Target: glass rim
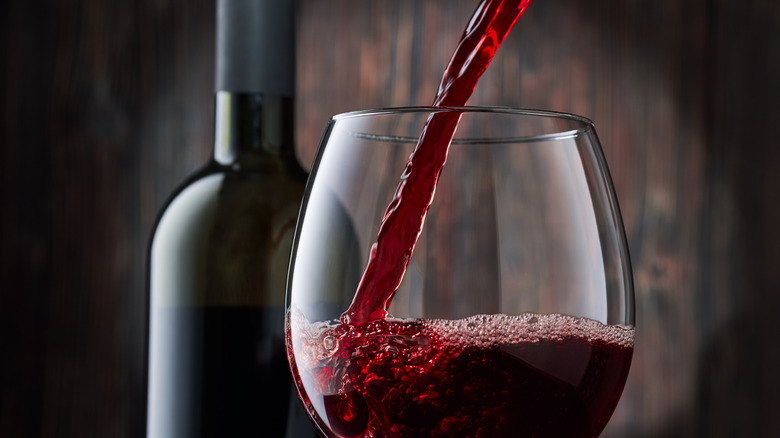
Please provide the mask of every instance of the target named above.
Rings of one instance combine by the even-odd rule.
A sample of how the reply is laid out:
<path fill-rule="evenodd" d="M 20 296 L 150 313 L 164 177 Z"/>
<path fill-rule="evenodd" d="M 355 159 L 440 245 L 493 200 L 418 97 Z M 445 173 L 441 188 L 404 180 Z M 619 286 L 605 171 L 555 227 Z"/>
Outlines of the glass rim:
<path fill-rule="evenodd" d="M 517 115 L 571 121 L 582 124 L 582 126 L 572 129 L 533 135 L 524 137 L 506 138 L 497 138 L 487 142 L 492 143 L 500 143 L 508 141 L 515 142 L 523 142 L 531 140 L 557 140 L 576 137 L 595 130 L 595 124 L 591 119 L 571 113 L 553 111 L 502 106 L 464 106 L 460 107 L 446 106 L 401 106 L 359 110 L 345 112 L 334 115 L 329 119 L 331 123 L 349 119 L 375 116 L 410 113 L 487 113 Z M 485 143 L 486 139 L 453 139 L 452 144 Z M 405 143 L 418 141 L 418 137 L 401 137 L 393 136 L 392 140 Z M 363 136 L 377 140 L 391 140 L 383 136 L 377 136 L 369 134 L 363 134 Z"/>

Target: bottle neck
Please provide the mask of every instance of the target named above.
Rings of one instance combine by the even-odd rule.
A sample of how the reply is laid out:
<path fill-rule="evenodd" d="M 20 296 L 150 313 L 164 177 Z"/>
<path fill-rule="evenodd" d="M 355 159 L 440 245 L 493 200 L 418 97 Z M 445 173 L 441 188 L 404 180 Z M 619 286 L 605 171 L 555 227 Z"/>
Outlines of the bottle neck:
<path fill-rule="evenodd" d="M 241 168 L 272 162 L 279 163 L 295 160 L 293 132 L 294 125 L 295 59 L 295 19 L 294 2 L 285 0 L 217 0 L 215 86 L 216 90 L 215 161 L 222 165 L 240 164 Z"/>
<path fill-rule="evenodd" d="M 293 98 L 259 93 L 251 93 L 219 91 L 216 95 L 216 113 L 214 158 L 219 164 L 229 166 L 242 161 L 274 157 L 295 160 L 294 141 L 294 109 Z"/>
<path fill-rule="evenodd" d="M 215 87 L 216 91 L 259 93 L 266 95 L 293 96 L 295 92 L 296 55 L 295 50 L 295 16 L 294 1 L 282 0 L 217 0 Z"/>

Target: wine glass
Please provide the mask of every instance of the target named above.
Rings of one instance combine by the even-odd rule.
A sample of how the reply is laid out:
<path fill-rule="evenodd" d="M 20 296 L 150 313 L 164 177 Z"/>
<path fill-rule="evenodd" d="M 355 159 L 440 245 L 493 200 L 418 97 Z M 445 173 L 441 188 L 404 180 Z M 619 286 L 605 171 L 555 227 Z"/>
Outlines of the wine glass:
<path fill-rule="evenodd" d="M 634 323 L 633 285 L 626 240 L 614 190 L 592 121 L 570 114 L 489 107 L 446 108 L 416 107 L 353 112 L 335 116 L 329 121 L 310 176 L 298 222 L 288 279 L 286 331 L 288 356 L 299 395 L 316 426 L 327 437 L 543 436 L 558 437 L 598 436 L 610 418 L 625 384 L 633 351 Z M 439 113 L 461 117 L 432 201 L 404 277 L 387 308 L 388 317 L 356 324 L 339 317 L 350 306 L 381 221 L 426 121 Z"/>

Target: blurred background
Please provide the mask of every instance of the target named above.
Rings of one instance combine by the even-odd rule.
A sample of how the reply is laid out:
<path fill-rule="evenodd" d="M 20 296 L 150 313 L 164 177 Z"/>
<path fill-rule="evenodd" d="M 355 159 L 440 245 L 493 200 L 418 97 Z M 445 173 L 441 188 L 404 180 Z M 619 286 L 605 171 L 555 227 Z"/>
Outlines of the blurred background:
<path fill-rule="evenodd" d="M 655 0 L 536 0 L 516 26 L 482 80 L 469 104 L 527 107 L 577 113 L 595 121 L 612 174 L 623 213 L 634 266 L 638 331 L 634 364 L 622 399 L 604 437 L 780 437 L 780 162 L 780 2 L 769 0 Z M 101 1 L 97 0 L 13 0 L 5 2 L 0 20 L 1 97 L 0 140 L 2 278 L 0 292 L 0 437 L 141 437 L 145 431 L 145 251 L 156 214 L 176 185 L 210 158 L 213 134 L 214 1 L 174 0 Z M 431 103 L 441 74 L 477 2 L 473 0 L 299 0 L 297 119 L 298 157 L 308 169 L 328 116 L 348 110 Z"/>

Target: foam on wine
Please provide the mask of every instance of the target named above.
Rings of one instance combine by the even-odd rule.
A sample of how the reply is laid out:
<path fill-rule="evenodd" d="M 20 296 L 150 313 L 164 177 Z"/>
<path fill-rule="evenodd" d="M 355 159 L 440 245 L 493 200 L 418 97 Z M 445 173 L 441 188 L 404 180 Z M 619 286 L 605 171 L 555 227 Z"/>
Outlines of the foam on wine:
<path fill-rule="evenodd" d="M 633 347 L 633 328 L 619 325 L 608 326 L 590 319 L 557 314 L 543 314 L 527 313 L 520 315 L 507 315 L 503 314 L 487 315 L 477 315 L 458 320 L 446 320 L 440 319 L 424 320 L 423 326 L 442 340 L 443 344 L 455 347 L 470 345 L 485 348 L 501 344 L 514 344 L 532 342 L 560 340 L 571 337 L 576 337 L 588 342 L 602 342 L 624 347 Z"/>
<path fill-rule="evenodd" d="M 399 343 L 406 346 L 420 346 L 435 338 L 441 347 L 460 348 L 470 347 L 489 348 L 501 345 L 558 341 L 569 338 L 578 338 L 585 342 L 611 344 L 621 348 L 633 348 L 634 338 L 634 327 L 618 325 L 606 325 L 594 320 L 557 314 L 545 314 L 527 313 L 519 315 L 493 314 L 476 315 L 457 320 L 437 319 L 414 319 L 386 318 L 386 325 L 376 321 L 360 328 L 344 326 L 339 322 L 307 322 L 301 313 L 297 312 L 290 320 L 295 324 L 293 330 L 297 333 L 305 333 L 305 338 L 301 339 L 303 347 L 300 351 L 307 360 L 313 362 L 327 361 L 339 351 L 339 344 L 352 336 L 375 340 L 382 344 Z M 387 341 L 387 326 L 405 326 L 405 330 L 392 334 L 396 337 L 392 342 Z"/>

